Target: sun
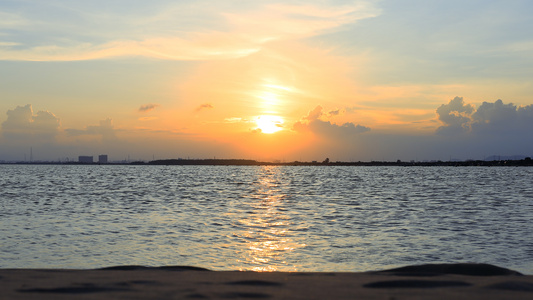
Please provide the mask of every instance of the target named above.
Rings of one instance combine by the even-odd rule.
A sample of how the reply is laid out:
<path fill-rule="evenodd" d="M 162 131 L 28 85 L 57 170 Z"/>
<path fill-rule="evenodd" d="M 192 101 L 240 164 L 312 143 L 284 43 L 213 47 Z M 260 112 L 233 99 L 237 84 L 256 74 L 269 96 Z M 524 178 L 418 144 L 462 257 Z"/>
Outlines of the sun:
<path fill-rule="evenodd" d="M 283 120 L 282 118 L 278 116 L 268 115 L 262 115 L 257 117 L 256 117 L 255 121 L 257 126 L 256 130 L 257 129 L 261 130 L 261 132 L 267 134 L 271 134 L 279 131 L 283 129 Z"/>

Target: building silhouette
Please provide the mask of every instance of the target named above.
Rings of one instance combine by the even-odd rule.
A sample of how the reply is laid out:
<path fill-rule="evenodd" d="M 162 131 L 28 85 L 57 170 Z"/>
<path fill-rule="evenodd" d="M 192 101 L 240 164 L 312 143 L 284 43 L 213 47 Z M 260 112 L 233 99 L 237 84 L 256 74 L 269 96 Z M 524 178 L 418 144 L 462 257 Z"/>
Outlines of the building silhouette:
<path fill-rule="evenodd" d="M 109 163 L 108 162 L 108 155 L 99 155 L 98 158 L 98 163 L 103 164 Z"/>

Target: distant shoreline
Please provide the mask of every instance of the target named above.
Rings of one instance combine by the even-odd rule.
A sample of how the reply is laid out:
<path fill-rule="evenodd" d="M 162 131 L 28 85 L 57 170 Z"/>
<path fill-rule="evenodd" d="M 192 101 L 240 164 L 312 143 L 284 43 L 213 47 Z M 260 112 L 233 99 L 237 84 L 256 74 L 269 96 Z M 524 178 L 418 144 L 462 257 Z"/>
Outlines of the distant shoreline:
<path fill-rule="evenodd" d="M 223 166 L 400 166 L 404 167 L 415 166 L 444 166 L 448 167 L 471 166 L 484 166 L 488 167 L 497 166 L 533 166 L 533 160 L 528 157 L 521 160 L 495 160 L 491 161 L 477 160 L 455 161 L 430 161 L 416 162 L 392 161 L 348 162 L 339 161 L 333 162 L 328 161 L 320 162 L 315 161 L 309 162 L 302 162 L 298 161 L 288 162 L 265 162 L 243 159 L 169 159 L 155 160 L 147 162 L 141 161 L 126 162 L 94 163 L 70 162 L 51 162 L 46 161 L 24 162 L 0 162 L 0 164 L 9 165 L 200 165 Z"/>

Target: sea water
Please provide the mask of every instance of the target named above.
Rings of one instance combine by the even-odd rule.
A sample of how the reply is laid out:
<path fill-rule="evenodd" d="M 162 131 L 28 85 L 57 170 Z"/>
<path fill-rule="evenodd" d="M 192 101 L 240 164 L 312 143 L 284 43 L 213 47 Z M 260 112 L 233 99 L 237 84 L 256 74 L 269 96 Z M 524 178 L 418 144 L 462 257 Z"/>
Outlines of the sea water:
<path fill-rule="evenodd" d="M 161 266 L 166 265 L 187 265 L 219 270 L 292 271 L 338 271 L 357 272 L 426 263 L 476 262 L 493 264 L 533 275 L 533 167 L 429 167 L 227 166 L 75 165 L 0 165 L 0 268 L 96 268 L 121 265 Z"/>

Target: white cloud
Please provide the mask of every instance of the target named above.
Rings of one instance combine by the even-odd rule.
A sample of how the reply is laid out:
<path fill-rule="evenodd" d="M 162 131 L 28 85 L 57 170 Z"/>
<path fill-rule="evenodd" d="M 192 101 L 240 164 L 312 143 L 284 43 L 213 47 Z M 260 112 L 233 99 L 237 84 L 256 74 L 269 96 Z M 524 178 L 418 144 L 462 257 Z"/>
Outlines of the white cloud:
<path fill-rule="evenodd" d="M 123 56 L 142 56 L 173 60 L 205 60 L 235 58 L 258 52 L 265 43 L 274 40 L 308 37 L 339 28 L 340 26 L 378 15 L 379 11 L 367 1 L 356 1 L 340 6 L 328 1 L 318 4 L 289 3 L 291 2 L 274 3 L 267 1 L 244 4 L 240 1 L 218 2 L 206 1 L 170 3 L 165 1 L 161 1 L 151 6 L 137 3 L 126 8 L 107 4 L 108 10 L 102 11 L 98 5 L 78 4 L 47 5 L 42 3 L 34 3 L 41 6 L 44 12 L 40 14 L 31 14 L 24 9 L 20 15 L 9 13 L 9 21 L 3 21 L 10 26 L 20 25 L 16 28 L 20 40 L 11 41 L 26 47 L 0 49 L 0 57 L 5 60 L 58 61 L 83 60 L 98 59 Z M 32 20 L 34 26 L 21 26 L 21 20 Z M 53 19 L 49 15 L 59 16 Z"/>
<path fill-rule="evenodd" d="M 9 13 L 0 11 L 0 29 L 5 29 L 14 28 L 25 25 L 31 23 L 24 18 L 18 15 L 13 13 Z"/>
<path fill-rule="evenodd" d="M 58 133 L 60 121 L 53 113 L 46 111 L 39 111 L 34 115 L 31 104 L 24 106 L 17 106 L 15 109 L 7 111 L 7 120 L 2 123 L 2 135 L 9 140 L 16 141 L 52 141 Z"/>
<path fill-rule="evenodd" d="M 0 47 L 11 47 L 20 45 L 19 43 L 11 42 L 0 42 Z"/>
<path fill-rule="evenodd" d="M 223 120 L 227 123 L 233 123 L 248 122 L 244 119 L 239 117 L 230 117 L 232 118 L 227 118 Z"/>
<path fill-rule="evenodd" d="M 348 5 L 336 6 L 326 1 L 323 5 L 311 4 L 287 4 L 277 3 L 267 4 L 255 10 L 244 13 L 224 13 L 229 23 L 239 28 L 240 31 L 246 34 L 252 34 L 256 35 L 256 40 L 266 40 L 281 39 L 295 37 L 304 37 L 318 34 L 323 31 L 333 29 L 346 24 L 352 23 L 358 20 L 377 16 L 379 12 L 377 9 L 367 3 L 359 2 L 353 2 Z"/>

